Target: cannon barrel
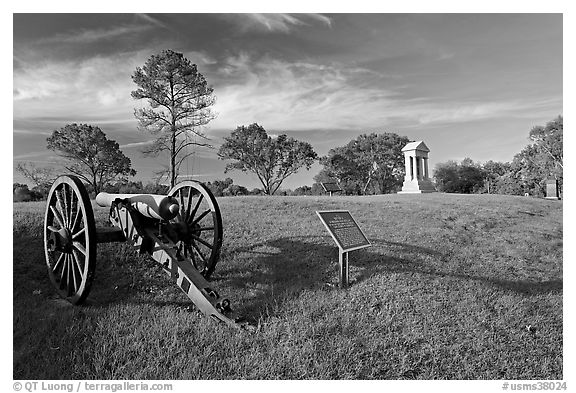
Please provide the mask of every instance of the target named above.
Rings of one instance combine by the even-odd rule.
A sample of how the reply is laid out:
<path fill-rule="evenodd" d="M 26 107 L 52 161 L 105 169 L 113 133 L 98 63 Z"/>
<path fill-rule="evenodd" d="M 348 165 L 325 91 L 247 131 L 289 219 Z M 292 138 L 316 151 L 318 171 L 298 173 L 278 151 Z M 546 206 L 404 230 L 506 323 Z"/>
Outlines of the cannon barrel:
<path fill-rule="evenodd" d="M 112 194 L 101 192 L 96 197 L 96 203 L 102 207 L 110 207 L 115 200 L 129 201 L 132 207 L 145 216 L 151 218 L 169 220 L 175 217 L 178 213 L 179 209 L 179 205 L 176 198 L 164 195 L 144 194 Z"/>

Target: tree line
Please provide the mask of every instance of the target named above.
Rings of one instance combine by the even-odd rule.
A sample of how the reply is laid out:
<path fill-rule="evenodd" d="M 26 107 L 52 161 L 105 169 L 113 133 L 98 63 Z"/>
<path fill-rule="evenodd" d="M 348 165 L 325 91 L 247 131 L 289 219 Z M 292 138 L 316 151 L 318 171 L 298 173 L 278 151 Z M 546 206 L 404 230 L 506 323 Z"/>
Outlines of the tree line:
<path fill-rule="evenodd" d="M 437 164 L 434 171 L 434 178 L 438 191 L 458 193 L 491 193 L 499 194 L 545 196 L 547 179 L 553 179 L 558 182 L 559 190 L 563 190 L 563 117 L 559 116 L 543 126 L 534 126 L 529 133 L 528 138 L 531 143 L 514 156 L 512 162 L 496 162 L 491 160 L 482 164 L 466 158 L 460 162 L 453 161 Z"/>
<path fill-rule="evenodd" d="M 214 91 L 197 67 L 180 53 L 165 49 L 159 54 L 151 56 L 142 67 L 137 67 L 131 77 L 137 88 L 131 92 L 132 99 L 145 101 L 148 106 L 136 108 L 134 113 L 140 130 L 148 132 L 155 137 L 150 146 L 141 152 L 147 156 L 164 156 L 167 163 L 156 174 L 156 181 L 147 185 L 129 180 L 136 172 L 116 141 L 109 139 L 99 127 L 87 124 L 69 124 L 53 132 L 47 140 L 47 147 L 63 158 L 63 169 L 80 177 L 94 194 L 103 191 L 126 193 L 133 192 L 148 192 L 152 193 L 173 187 L 178 181 L 181 166 L 194 151 L 195 146 L 213 147 L 201 129 L 216 116 L 210 107 L 215 103 Z M 209 182 L 209 186 L 217 196 L 261 194 L 273 195 L 279 192 L 292 195 L 311 195 L 323 193 L 319 183 L 336 181 L 347 195 L 383 194 L 400 190 L 404 177 L 404 159 L 401 149 L 410 141 L 407 137 L 388 132 L 363 134 L 343 146 L 332 148 L 324 157 L 319 157 L 310 144 L 282 134 L 277 136 L 269 135 L 261 124 L 239 125 L 224 141 L 216 153 L 220 159 L 227 161 L 225 173 L 236 170 L 254 174 L 263 188 L 249 191 L 245 187 L 234 184 L 231 178 Z M 511 163 L 488 162 L 484 164 L 475 163 L 469 158 L 459 163 L 454 161 L 438 164 L 435 169 L 434 178 L 439 191 L 471 193 L 480 192 L 541 195 L 547 177 L 554 176 L 562 184 L 562 116 L 543 126 L 534 127 L 528 135 L 532 143 L 515 156 Z M 16 169 L 35 185 L 30 191 L 24 184 L 14 184 L 14 200 L 35 199 L 46 195 L 56 175 L 54 168 L 38 167 L 30 163 L 19 163 Z M 310 170 L 313 163 L 319 161 L 323 168 L 315 177 L 314 186 L 303 186 L 289 192 L 281 188 L 285 180 L 302 169 Z M 165 178 L 168 184 L 161 187 L 161 180 Z"/>

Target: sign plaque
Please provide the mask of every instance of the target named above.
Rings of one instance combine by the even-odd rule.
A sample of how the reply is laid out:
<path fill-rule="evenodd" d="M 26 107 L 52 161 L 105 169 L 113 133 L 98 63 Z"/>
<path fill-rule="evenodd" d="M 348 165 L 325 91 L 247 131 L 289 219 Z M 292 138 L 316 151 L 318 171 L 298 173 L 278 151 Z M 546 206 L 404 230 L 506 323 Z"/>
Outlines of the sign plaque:
<path fill-rule="evenodd" d="M 371 246 L 369 241 L 356 222 L 352 217 L 349 211 L 341 210 L 343 211 L 318 211 L 316 212 L 322 222 L 336 243 L 339 249 L 340 279 L 340 285 L 344 288 L 348 286 L 348 252 Z"/>

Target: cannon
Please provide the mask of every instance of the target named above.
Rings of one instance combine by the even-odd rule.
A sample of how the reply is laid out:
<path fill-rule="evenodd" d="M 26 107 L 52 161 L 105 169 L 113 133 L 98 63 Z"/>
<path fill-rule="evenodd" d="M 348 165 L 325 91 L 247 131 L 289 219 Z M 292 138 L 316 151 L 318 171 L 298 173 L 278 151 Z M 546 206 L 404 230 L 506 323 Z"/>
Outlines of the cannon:
<path fill-rule="evenodd" d="M 150 255 L 198 308 L 205 315 L 234 327 L 241 327 L 240 320 L 232 311 L 229 300 L 220 296 L 208 281 L 218 261 L 223 240 L 222 219 L 216 199 L 207 187 L 197 181 L 185 181 L 176 185 L 166 195 L 98 193 L 96 203 L 102 207 L 109 207 L 110 227 L 96 227 L 91 201 L 82 182 L 74 175 L 65 175 L 56 179 L 49 192 L 45 214 L 44 231 L 45 254 L 49 277 L 59 295 L 73 304 L 81 304 L 89 294 L 95 272 L 97 243 L 125 242 L 133 246 L 142 254 Z"/>

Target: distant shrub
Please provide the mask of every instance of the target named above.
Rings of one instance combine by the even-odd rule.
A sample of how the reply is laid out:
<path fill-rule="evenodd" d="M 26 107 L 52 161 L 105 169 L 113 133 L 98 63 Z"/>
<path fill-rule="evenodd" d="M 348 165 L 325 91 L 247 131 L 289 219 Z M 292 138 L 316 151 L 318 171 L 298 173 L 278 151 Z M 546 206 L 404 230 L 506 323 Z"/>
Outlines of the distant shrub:
<path fill-rule="evenodd" d="M 246 187 L 238 185 L 232 184 L 223 190 L 223 196 L 231 196 L 248 195 L 249 193 L 248 189 Z"/>
<path fill-rule="evenodd" d="M 32 200 L 32 197 L 30 191 L 27 186 L 23 187 L 18 187 L 14 190 L 13 197 L 13 201 L 16 202 L 27 202 Z"/>
<path fill-rule="evenodd" d="M 150 194 L 163 195 L 167 195 L 169 191 L 169 187 L 170 186 L 161 184 L 155 183 L 147 183 L 143 188 L 143 193 Z"/>

